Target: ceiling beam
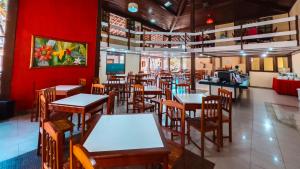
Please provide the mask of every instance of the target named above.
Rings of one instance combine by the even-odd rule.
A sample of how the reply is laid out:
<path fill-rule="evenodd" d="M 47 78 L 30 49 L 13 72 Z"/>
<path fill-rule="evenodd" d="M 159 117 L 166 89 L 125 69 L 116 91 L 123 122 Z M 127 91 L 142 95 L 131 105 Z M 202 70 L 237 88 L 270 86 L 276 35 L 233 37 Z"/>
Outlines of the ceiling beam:
<path fill-rule="evenodd" d="M 178 14 L 172 10 L 170 9 L 172 8 L 169 8 L 165 7 L 163 3 L 159 0 L 150 0 L 152 1 L 163 9 L 167 11 L 171 14 L 175 16 Z"/>
<path fill-rule="evenodd" d="M 170 30 L 171 33 L 174 29 L 177 23 L 180 16 L 182 15 L 186 5 L 187 0 L 180 0 L 180 1 L 177 13 L 173 20 Z"/>
<path fill-rule="evenodd" d="M 244 0 L 247 2 L 253 3 L 258 5 L 262 5 L 262 6 L 274 9 L 281 12 L 288 12 L 290 9 L 290 7 L 284 6 L 277 3 L 273 1 L 269 1 L 255 0 Z"/>
<path fill-rule="evenodd" d="M 129 15 L 128 14 L 118 10 L 116 10 L 107 6 L 103 6 L 103 9 L 107 11 L 115 14 L 126 18 L 130 18 L 141 23 L 142 24 L 146 26 L 154 29 L 158 31 L 161 31 L 166 32 L 166 29 L 163 28 L 155 24 L 149 23 L 150 22 L 139 17 L 137 17 L 138 15 L 133 16 Z"/>

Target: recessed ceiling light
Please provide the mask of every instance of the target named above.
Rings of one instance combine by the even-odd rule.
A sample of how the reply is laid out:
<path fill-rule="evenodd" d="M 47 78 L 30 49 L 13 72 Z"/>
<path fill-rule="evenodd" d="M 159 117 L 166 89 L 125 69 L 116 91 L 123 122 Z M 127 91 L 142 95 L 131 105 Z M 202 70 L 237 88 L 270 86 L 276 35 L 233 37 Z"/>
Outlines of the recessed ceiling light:
<path fill-rule="evenodd" d="M 166 1 L 164 5 L 165 7 L 169 7 L 173 4 L 169 1 L 168 1 L 167 2 Z"/>
<path fill-rule="evenodd" d="M 151 19 L 150 21 L 151 23 L 155 23 L 157 21 L 155 19 Z"/>
<path fill-rule="evenodd" d="M 153 9 L 151 8 L 150 9 L 149 7 L 148 12 L 150 15 L 153 11 Z"/>
<path fill-rule="evenodd" d="M 267 55 L 268 54 L 264 53 L 260 56 L 263 57 L 267 57 Z"/>

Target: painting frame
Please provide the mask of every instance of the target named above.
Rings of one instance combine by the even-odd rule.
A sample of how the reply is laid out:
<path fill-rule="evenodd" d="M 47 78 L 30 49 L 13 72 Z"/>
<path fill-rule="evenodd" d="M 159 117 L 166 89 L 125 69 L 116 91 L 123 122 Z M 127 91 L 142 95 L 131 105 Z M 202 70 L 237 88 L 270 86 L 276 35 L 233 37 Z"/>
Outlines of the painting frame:
<path fill-rule="evenodd" d="M 67 67 L 87 67 L 88 65 L 88 43 L 86 42 L 74 41 L 70 40 L 66 40 L 58 38 L 48 37 L 49 36 L 32 35 L 31 40 L 31 44 L 30 63 L 29 68 L 32 69 L 52 68 Z M 82 64 L 75 64 L 75 60 L 73 63 L 74 64 L 55 64 L 51 65 L 50 66 L 49 61 L 48 62 L 49 65 L 41 65 L 43 66 L 38 65 L 35 63 L 37 58 L 35 57 L 36 47 L 36 39 L 38 38 L 43 39 L 45 40 L 59 42 L 65 44 L 67 43 L 72 44 L 81 45 L 83 46 L 85 50 L 82 54 L 84 55 L 82 56 L 77 56 L 79 57 L 83 57 L 84 59 L 84 63 Z M 64 55 L 65 57 L 65 54 Z"/>

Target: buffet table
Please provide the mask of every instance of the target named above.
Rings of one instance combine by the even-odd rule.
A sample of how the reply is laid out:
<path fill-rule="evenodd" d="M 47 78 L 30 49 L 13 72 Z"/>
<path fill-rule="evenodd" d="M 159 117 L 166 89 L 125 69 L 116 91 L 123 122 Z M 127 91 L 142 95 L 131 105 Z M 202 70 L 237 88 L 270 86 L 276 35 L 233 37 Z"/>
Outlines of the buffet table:
<path fill-rule="evenodd" d="M 242 92 L 243 89 L 248 89 L 249 84 L 249 80 L 247 79 L 243 79 L 242 83 L 238 84 L 239 83 L 229 83 L 215 82 L 208 80 L 199 80 L 198 83 L 202 85 L 209 85 L 209 95 L 217 95 L 218 88 L 224 88 L 232 92 L 233 94 L 233 100 L 238 99 L 238 98 Z"/>
<path fill-rule="evenodd" d="M 300 81 L 292 80 L 288 80 L 273 78 L 273 88 L 278 94 L 285 95 L 290 95 L 295 96 L 299 95 L 297 93 L 297 89 L 300 88 Z"/>

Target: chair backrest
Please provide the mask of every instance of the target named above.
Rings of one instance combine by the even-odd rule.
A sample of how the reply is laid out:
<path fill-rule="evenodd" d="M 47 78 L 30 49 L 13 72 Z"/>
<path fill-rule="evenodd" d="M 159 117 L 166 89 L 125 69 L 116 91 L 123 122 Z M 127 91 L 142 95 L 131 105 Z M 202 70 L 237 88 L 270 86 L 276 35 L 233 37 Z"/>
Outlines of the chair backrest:
<path fill-rule="evenodd" d="M 206 121 L 212 121 L 216 122 L 221 123 L 222 114 L 221 107 L 221 96 L 208 96 L 202 98 L 202 104 L 201 121 L 201 129 L 204 129 Z"/>
<path fill-rule="evenodd" d="M 166 127 L 169 132 L 180 136 L 180 140 L 181 146 L 183 146 L 184 148 L 185 142 L 185 106 L 182 104 L 172 100 L 169 100 L 161 99 L 160 106 L 159 117 L 159 121 L 162 127 Z M 173 126 L 170 125 L 172 124 L 168 121 L 171 119 L 180 119 L 180 130 Z M 165 109 L 166 118 L 164 122 L 162 120 L 162 112 L 164 111 L 164 107 Z"/>
<path fill-rule="evenodd" d="M 41 122 L 48 121 L 49 117 L 48 103 L 49 103 L 45 97 L 45 95 L 41 94 L 39 100 L 40 98 L 39 104 L 40 120 Z"/>
<path fill-rule="evenodd" d="M 116 95 L 114 90 L 110 91 L 109 93 L 107 105 L 107 114 L 112 115 L 110 114 L 114 114 L 115 99 L 115 97 Z"/>
<path fill-rule="evenodd" d="M 105 92 L 105 86 L 101 84 L 92 84 L 91 89 L 91 94 L 98 94 L 103 95 Z"/>
<path fill-rule="evenodd" d="M 167 82 L 169 81 L 160 80 L 159 83 L 159 88 L 163 89 L 162 90 L 162 93 L 165 95 L 166 94 L 165 91 L 166 88 L 171 89 L 172 87 L 171 83 Z"/>
<path fill-rule="evenodd" d="M 134 106 L 138 104 L 143 106 L 141 107 L 144 108 L 144 101 L 145 103 L 144 94 L 144 86 L 140 84 L 134 84 L 133 87 L 133 104 Z"/>
<path fill-rule="evenodd" d="M 173 100 L 172 96 L 172 92 L 171 89 L 167 88 L 165 88 L 165 96 L 166 100 Z"/>
<path fill-rule="evenodd" d="M 50 87 L 52 88 L 47 88 L 42 90 L 42 95 L 44 95 L 46 100 L 48 101 L 48 103 L 52 102 L 56 100 L 56 88 L 54 87 Z"/>
<path fill-rule="evenodd" d="M 42 168 L 45 169 L 59 169 L 63 168 L 63 147 L 64 133 L 58 131 L 56 126 L 50 121 L 43 123 L 42 142 Z"/>
<path fill-rule="evenodd" d="M 93 81 L 93 84 L 100 84 L 100 78 L 99 77 L 95 77 Z"/>
<path fill-rule="evenodd" d="M 230 113 L 231 113 L 232 109 L 232 92 L 229 91 L 225 89 L 219 88 L 218 91 L 218 95 L 222 97 L 221 98 L 222 109 Z"/>
<path fill-rule="evenodd" d="M 88 152 L 82 145 L 76 144 L 78 145 L 74 145 L 72 149 L 72 153 L 73 155 L 76 159 L 76 160 L 80 162 L 81 166 L 85 169 L 95 169 L 96 167 L 95 168 L 96 163 L 95 160 L 90 157 Z"/>
<path fill-rule="evenodd" d="M 191 91 L 190 84 L 186 83 L 178 83 L 180 84 L 176 84 L 176 92 L 179 93 L 191 93 Z"/>
<path fill-rule="evenodd" d="M 79 85 L 84 86 L 82 87 L 86 86 L 87 82 L 88 81 L 84 78 L 80 78 L 79 81 Z"/>

